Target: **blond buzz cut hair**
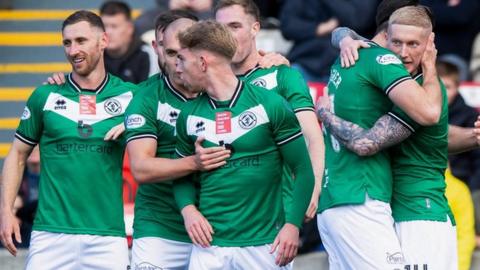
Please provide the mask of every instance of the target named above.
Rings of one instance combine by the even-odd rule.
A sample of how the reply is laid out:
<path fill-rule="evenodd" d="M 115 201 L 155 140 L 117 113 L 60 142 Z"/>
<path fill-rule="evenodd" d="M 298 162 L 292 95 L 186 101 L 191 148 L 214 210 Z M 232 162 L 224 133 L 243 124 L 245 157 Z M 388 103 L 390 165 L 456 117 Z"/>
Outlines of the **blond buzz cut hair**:
<path fill-rule="evenodd" d="M 185 30 L 179 33 L 178 37 L 181 47 L 190 49 L 191 50 L 205 50 L 226 58 L 230 61 L 233 57 L 236 51 L 237 45 L 235 40 L 228 29 L 224 25 L 212 20 L 206 20 L 194 24 Z"/>
<path fill-rule="evenodd" d="M 433 27 L 432 24 L 432 18 L 431 11 L 427 7 L 419 5 L 417 6 L 408 6 L 401 8 L 397 10 L 390 16 L 389 21 L 389 27 L 394 24 L 403 25 L 407 25 L 419 27 L 430 31 L 431 33 Z"/>

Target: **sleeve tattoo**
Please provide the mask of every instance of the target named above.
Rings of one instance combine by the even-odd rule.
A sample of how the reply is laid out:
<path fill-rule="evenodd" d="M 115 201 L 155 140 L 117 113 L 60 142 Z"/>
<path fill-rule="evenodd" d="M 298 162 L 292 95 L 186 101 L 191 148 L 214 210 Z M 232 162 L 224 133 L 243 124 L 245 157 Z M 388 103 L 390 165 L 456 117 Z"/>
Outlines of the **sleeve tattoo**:
<path fill-rule="evenodd" d="M 409 137 L 413 132 L 392 117 L 387 114 L 378 119 L 377 121 L 371 129 L 365 129 L 356 124 L 342 119 L 328 111 L 322 108 L 318 110 L 318 116 L 325 126 L 338 141 L 348 149 L 360 156 L 368 156 L 373 155 L 382 150 L 398 143 Z"/>

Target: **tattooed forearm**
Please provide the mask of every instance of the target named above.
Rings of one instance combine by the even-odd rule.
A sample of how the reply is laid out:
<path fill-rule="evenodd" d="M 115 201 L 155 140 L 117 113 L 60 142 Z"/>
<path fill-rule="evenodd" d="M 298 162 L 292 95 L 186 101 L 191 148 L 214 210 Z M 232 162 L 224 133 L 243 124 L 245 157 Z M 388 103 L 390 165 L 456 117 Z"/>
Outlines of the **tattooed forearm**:
<path fill-rule="evenodd" d="M 331 38 L 331 45 L 337 49 L 340 49 L 340 41 L 344 38 L 348 36 L 355 40 L 361 40 L 368 41 L 368 39 L 367 39 L 362 36 L 358 34 L 353 30 L 347 27 L 338 27 L 332 31 Z"/>
<path fill-rule="evenodd" d="M 398 143 L 410 136 L 412 132 L 398 121 L 389 115 L 385 115 L 378 119 L 374 126 L 370 129 L 365 129 L 356 124 L 344 120 L 321 108 L 318 112 L 319 117 L 325 126 L 338 141 L 348 149 L 361 156 L 365 156 L 372 155 L 382 150 Z"/>

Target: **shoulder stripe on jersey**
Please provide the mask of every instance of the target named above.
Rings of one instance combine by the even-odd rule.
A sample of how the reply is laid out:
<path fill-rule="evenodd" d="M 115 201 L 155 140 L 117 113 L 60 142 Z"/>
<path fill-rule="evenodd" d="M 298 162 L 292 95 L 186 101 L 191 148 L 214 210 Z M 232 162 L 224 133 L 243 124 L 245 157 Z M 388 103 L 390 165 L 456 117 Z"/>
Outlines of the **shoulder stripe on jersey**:
<path fill-rule="evenodd" d="M 183 154 L 177 149 L 175 149 L 175 152 L 181 157 L 185 157 L 187 156 Z"/>
<path fill-rule="evenodd" d="M 181 92 L 174 88 L 174 87 L 170 81 L 171 80 L 167 77 L 169 76 L 164 76 L 163 79 L 166 84 L 168 89 L 178 98 L 182 101 L 185 102 L 189 101 L 188 100 L 188 98 L 184 96 Z"/>
<path fill-rule="evenodd" d="M 105 77 L 98 87 L 95 89 L 95 93 L 98 94 L 104 89 L 107 84 L 109 80 L 109 75 L 107 72 Z M 69 73 L 67 77 L 70 84 L 79 92 L 81 92 L 83 89 L 73 80 L 72 73 Z"/>
<path fill-rule="evenodd" d="M 27 137 L 20 134 L 21 133 L 16 132 L 15 135 L 15 137 L 26 144 L 31 145 L 29 146 L 34 146 L 39 143 L 38 142 Z"/>
<path fill-rule="evenodd" d="M 130 137 L 126 140 L 127 142 L 127 143 L 134 140 L 146 138 L 152 138 L 156 140 L 157 140 L 157 136 L 153 134 L 140 134 L 138 135 L 137 135 Z"/>
<path fill-rule="evenodd" d="M 388 112 L 388 115 L 392 117 L 396 120 L 401 124 L 411 131 L 413 133 L 415 133 L 415 129 L 410 125 L 398 116 L 396 115 L 392 112 Z"/>
<path fill-rule="evenodd" d="M 233 108 L 238 100 L 241 93 L 241 91 L 243 87 L 243 81 L 239 79 L 234 93 L 228 105 L 228 108 Z M 218 108 L 216 103 L 213 99 L 209 97 L 209 104 L 213 107 L 211 108 L 216 109 Z"/>
<path fill-rule="evenodd" d="M 405 77 L 401 77 L 390 84 L 385 90 L 385 94 L 388 95 L 389 95 L 390 91 L 399 84 L 407 80 L 408 80 L 413 78 L 410 76 L 403 76 Z"/>
<path fill-rule="evenodd" d="M 418 74 L 412 79 L 417 80 L 422 77 L 423 77 L 423 73 L 420 73 Z"/>
<path fill-rule="evenodd" d="M 303 111 L 310 111 L 315 112 L 315 109 L 312 107 L 304 107 L 300 108 L 294 109 L 294 112 L 297 113 Z"/>
<path fill-rule="evenodd" d="M 275 143 L 279 146 L 280 146 L 285 144 L 297 138 L 302 136 L 302 132 L 300 131 L 296 133 L 291 136 Z"/>

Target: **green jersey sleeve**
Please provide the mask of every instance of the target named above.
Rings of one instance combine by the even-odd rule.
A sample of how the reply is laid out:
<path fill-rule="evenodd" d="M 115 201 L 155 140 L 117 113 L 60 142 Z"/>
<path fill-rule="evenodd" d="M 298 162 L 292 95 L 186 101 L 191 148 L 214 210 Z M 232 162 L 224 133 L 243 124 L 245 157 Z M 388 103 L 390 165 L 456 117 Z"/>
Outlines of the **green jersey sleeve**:
<path fill-rule="evenodd" d="M 15 137 L 21 141 L 29 145 L 33 146 L 37 144 L 40 140 L 43 130 L 43 107 L 49 91 L 44 87 L 38 87 L 32 94 L 27 101 L 26 105 L 22 114 L 19 125 L 16 131 Z"/>
<path fill-rule="evenodd" d="M 271 101 L 273 101 L 270 110 L 270 115 L 273 132 L 274 139 L 277 145 L 281 146 L 297 138 L 302 136 L 301 130 L 297 119 L 290 105 L 286 100 L 279 96 L 272 96 Z"/>
<path fill-rule="evenodd" d="M 125 115 L 125 134 L 127 143 L 135 139 L 148 138 L 157 139 L 158 132 L 155 118 L 157 114 L 156 107 L 155 98 L 150 96 L 155 92 L 151 89 L 145 88 L 139 91 L 134 97 L 127 108 Z"/>
<path fill-rule="evenodd" d="M 369 64 L 365 68 L 373 84 L 383 90 L 387 96 L 393 88 L 402 82 L 408 80 L 412 79 L 410 75 L 404 66 L 401 60 L 393 53 L 389 51 L 384 49 L 378 48 L 377 50 L 366 51 L 373 54 L 370 55 L 373 61 L 365 61 L 364 63 Z"/>
<path fill-rule="evenodd" d="M 300 73 L 296 70 L 292 68 L 285 66 L 280 66 L 279 71 L 278 78 L 281 95 L 290 103 L 295 113 L 301 111 L 307 110 L 314 111 L 314 107 L 312 99 L 309 88 L 306 82 Z"/>

